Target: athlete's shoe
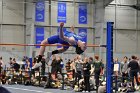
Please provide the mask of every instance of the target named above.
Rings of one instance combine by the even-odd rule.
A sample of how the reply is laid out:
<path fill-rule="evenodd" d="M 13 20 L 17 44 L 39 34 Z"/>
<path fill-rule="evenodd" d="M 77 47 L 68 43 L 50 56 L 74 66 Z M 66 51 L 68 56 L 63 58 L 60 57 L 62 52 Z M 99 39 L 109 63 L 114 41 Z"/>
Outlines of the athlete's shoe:
<path fill-rule="evenodd" d="M 42 64 L 40 61 L 39 63 L 35 63 L 35 65 L 31 68 L 34 69 L 35 69 L 43 65 Z"/>

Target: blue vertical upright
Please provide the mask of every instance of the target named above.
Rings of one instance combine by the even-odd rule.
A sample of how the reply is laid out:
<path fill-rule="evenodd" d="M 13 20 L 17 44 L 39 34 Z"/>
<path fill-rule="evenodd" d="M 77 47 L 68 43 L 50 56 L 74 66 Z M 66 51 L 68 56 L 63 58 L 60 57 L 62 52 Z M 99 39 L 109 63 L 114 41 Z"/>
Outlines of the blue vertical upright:
<path fill-rule="evenodd" d="M 106 63 L 107 61 L 106 66 L 106 89 L 107 93 L 113 93 L 113 89 L 112 85 L 113 87 L 112 83 L 113 79 L 112 81 L 113 67 L 113 24 L 115 23 L 111 22 L 107 22 L 107 48 L 106 52 L 107 50 L 106 54 L 107 52 L 106 57 L 107 57 L 106 60 L 107 60 Z"/>
<path fill-rule="evenodd" d="M 32 58 L 29 58 L 30 66 L 31 69 L 32 67 Z"/>

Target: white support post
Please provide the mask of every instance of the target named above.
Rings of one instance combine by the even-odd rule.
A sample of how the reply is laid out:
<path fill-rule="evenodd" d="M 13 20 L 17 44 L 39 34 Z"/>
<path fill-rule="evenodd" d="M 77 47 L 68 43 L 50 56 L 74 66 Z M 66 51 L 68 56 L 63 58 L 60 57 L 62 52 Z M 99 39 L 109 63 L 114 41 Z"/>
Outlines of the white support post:
<path fill-rule="evenodd" d="M 1 18 L 0 31 L 0 43 L 2 43 L 3 35 L 2 37 L 3 33 L 3 0 L 0 0 L 1 8 Z M 0 45 L 0 50 L 2 50 L 2 47 Z"/>
<path fill-rule="evenodd" d="M 30 44 L 34 44 L 35 31 L 34 27 L 34 23 L 32 23 L 31 26 L 30 39 Z M 34 47 L 30 46 L 29 49 L 29 58 L 32 58 L 33 54 Z"/>
<path fill-rule="evenodd" d="M 25 20 L 26 24 L 25 22 L 26 26 L 26 38 L 25 41 L 26 39 L 26 44 L 34 44 L 35 30 L 34 23 L 35 25 L 34 21 L 35 23 L 34 18 L 35 20 L 35 4 L 31 3 L 27 4 L 26 3 L 26 8 L 27 6 L 25 13 L 26 11 L 26 22 Z M 33 55 L 34 47 L 30 46 L 31 47 L 27 46 L 26 47 L 26 56 L 29 56 L 27 57 L 32 58 Z M 32 12 L 31 14 L 29 13 Z"/>
<path fill-rule="evenodd" d="M 103 0 L 96 0 L 95 3 L 95 44 L 100 45 L 102 45 L 103 41 L 102 43 L 103 40 L 103 36 L 104 26 L 104 19 L 105 11 L 104 4 Z M 100 55 L 98 56 L 102 57 L 102 49 L 100 48 L 95 48 L 95 54 Z"/>

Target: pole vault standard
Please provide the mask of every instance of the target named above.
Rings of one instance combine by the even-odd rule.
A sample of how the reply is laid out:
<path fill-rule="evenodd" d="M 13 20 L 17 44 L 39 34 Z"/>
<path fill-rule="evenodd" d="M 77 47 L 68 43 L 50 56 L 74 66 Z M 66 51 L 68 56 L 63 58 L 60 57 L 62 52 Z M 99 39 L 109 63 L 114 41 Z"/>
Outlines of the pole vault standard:
<path fill-rule="evenodd" d="M 106 92 L 109 93 L 113 93 L 113 84 L 112 83 L 113 79 L 112 74 L 113 76 L 113 24 L 115 23 L 111 22 L 107 22 L 107 41 L 106 45 L 107 43 L 106 52 Z"/>

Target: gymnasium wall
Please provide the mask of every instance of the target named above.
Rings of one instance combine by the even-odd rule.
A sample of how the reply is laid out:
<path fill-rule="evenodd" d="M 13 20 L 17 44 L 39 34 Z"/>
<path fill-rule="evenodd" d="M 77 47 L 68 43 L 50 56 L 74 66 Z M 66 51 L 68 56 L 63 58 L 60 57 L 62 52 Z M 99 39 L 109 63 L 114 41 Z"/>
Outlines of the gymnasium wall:
<path fill-rule="evenodd" d="M 67 8 L 66 13 L 66 17 L 67 15 L 65 26 L 68 31 L 73 24 L 76 28 L 75 27 L 75 32 L 78 33 L 78 29 L 79 27 L 83 27 L 87 28 L 88 35 L 87 36 L 88 42 L 86 43 L 93 44 L 94 42 L 94 22 L 93 18 L 94 14 L 94 7 L 93 9 L 94 5 L 93 4 L 89 4 L 86 0 L 78 0 L 82 2 L 82 1 L 86 1 L 87 3 L 87 18 L 88 16 L 87 24 L 78 24 L 78 10 L 79 6 L 78 8 L 79 3 L 68 2 L 66 7 Z M 44 26 L 45 28 L 45 38 L 46 38 L 52 35 L 57 34 L 57 28 L 59 25 L 59 23 L 57 23 L 57 9 L 58 11 L 57 7 L 58 3 L 56 1 L 52 1 L 51 4 L 51 14 L 49 14 L 49 2 L 46 1 L 45 4 L 45 22 L 35 22 L 34 24 L 38 26 Z M 31 18 L 35 16 L 34 14 L 36 13 L 31 13 L 34 15 L 31 15 L 30 10 L 34 10 L 36 10 L 32 8 L 34 7 L 35 9 L 35 5 L 27 4 L 27 8 L 26 15 L 28 18 Z M 47 47 L 46 49 L 46 53 L 47 51 L 51 51 L 57 48 L 55 47 Z M 94 49 L 92 48 L 88 48 L 86 52 L 88 52 L 92 53 Z M 70 51 L 70 52 L 75 50 L 75 49 L 70 47 L 68 51 Z M 29 36 L 27 36 L 25 37 L 30 38 L 30 35 L 31 35 L 29 31 L 27 32 L 26 31 L 26 35 L 28 32 Z M 33 50 L 37 53 L 36 54 L 38 53 L 38 49 L 34 48 Z M 30 41 L 26 40 L 27 42 L 30 43 Z M 29 23 L 32 21 L 26 21 Z M 27 47 L 26 50 L 29 50 Z M 72 0 L 68 0 L 66 1 L 70 1 Z M 49 17 L 50 15 L 51 17 L 51 18 Z M 36 40 L 32 41 L 35 42 L 35 41 Z M 52 26 L 50 27 L 47 26 Z M 92 0 L 88 0 L 90 1 Z M 36 11 L 32 11 L 34 12 Z"/>
<path fill-rule="evenodd" d="M 133 5 L 137 3 L 137 0 L 114 0 L 110 5 L 105 8 L 105 22 L 108 21 L 113 21 L 114 23 L 114 45 L 113 43 L 114 49 L 114 57 L 116 57 L 120 58 L 125 55 L 130 57 L 133 53 L 134 54 L 140 57 L 140 11 L 138 11 L 135 9 L 130 7 L 129 5 Z M 106 42 L 106 30 L 104 30 L 104 36 L 103 40 L 105 44 Z M 104 48 L 103 51 L 104 52 L 106 52 Z M 103 54 L 104 56 L 107 54 Z M 113 5 L 116 4 L 118 5 Z"/>
<path fill-rule="evenodd" d="M 0 0 L 0 25 L 1 23 L 0 28 L 0 43 L 24 43 L 24 32 L 25 34 L 24 25 L 24 4 L 22 3 L 16 3 L 20 0 L 3 0 L 3 4 L 2 5 L 2 0 Z M 24 51 L 24 47 L 10 47 L 2 46 L 1 49 L 11 50 Z M 21 2 L 25 0 L 21 0 L 19 1 Z"/>
<path fill-rule="evenodd" d="M 34 21 L 35 13 L 35 4 L 33 3 L 23 3 L 23 1 L 33 1 L 31 0 L 3 0 L 3 7 L 2 4 L 2 0 L 0 0 L 0 43 L 24 43 L 29 44 L 31 41 L 31 36 L 32 36 L 31 32 L 33 31 L 34 27 L 32 27 L 32 23 L 35 25 L 41 26 L 45 26 L 45 37 L 49 37 L 49 36 L 57 33 L 57 27 L 55 27 L 60 25 L 57 22 L 57 2 L 52 1 L 51 6 L 51 20 L 49 17 L 49 5 L 47 1 L 46 0 L 45 7 L 45 22 L 39 23 L 38 23 Z M 130 7 L 124 5 L 129 5 L 136 4 L 137 0 L 115 0 L 110 5 L 105 8 L 105 19 L 104 24 L 105 22 L 104 28 L 106 28 L 106 22 L 108 21 L 112 21 L 115 23 L 114 26 L 114 55 L 119 57 L 127 54 L 130 55 L 135 54 L 139 55 L 140 53 L 140 11 L 138 11 Z M 84 2 L 86 1 L 88 4 L 88 24 L 86 25 L 78 24 L 78 3 L 75 4 L 71 3 L 67 3 L 67 22 L 65 25 L 68 30 L 71 25 L 75 24 L 76 27 L 87 27 L 88 35 L 88 43 L 90 44 L 94 44 L 94 40 L 95 34 L 94 36 L 95 16 L 95 6 L 94 4 L 90 4 L 88 3 L 93 2 L 93 0 L 79 0 L 79 1 Z M 0 47 L 1 51 L 13 51 L 12 52 L 16 54 L 18 53 L 16 52 L 20 52 L 19 56 L 21 56 L 25 55 L 29 56 L 29 47 L 18 47 L 12 46 L 14 47 L 8 47 L 2 46 Z M 88 48 L 86 52 L 89 53 L 86 55 L 89 55 L 94 52 L 94 48 Z M 104 30 L 103 38 L 103 44 L 106 44 L 106 30 Z M 45 50 L 50 51 L 57 47 L 47 47 Z M 5 58 L 10 56 L 11 55 L 7 52 L 7 55 L 5 52 L 4 54 Z M 38 49 L 32 47 L 33 49 L 36 53 L 37 54 Z M 103 49 L 103 58 L 105 58 L 105 49 Z M 73 49 L 69 49 L 69 52 L 73 51 Z M 76 28 L 76 33 L 78 32 L 78 28 Z M 3 53 L 1 52 L 0 52 L 0 57 Z M 54 26 L 52 27 L 48 27 L 49 25 Z M 64 0 L 67 1 L 73 1 L 71 0 Z M 113 5 L 117 3 L 119 5 Z M 35 40 L 31 42 L 35 43 Z"/>
<path fill-rule="evenodd" d="M 22 2 L 25 0 L 20 0 L 20 4 L 16 2 L 19 2 L 19 0 L 0 0 L 0 43 L 25 43 L 25 31 L 24 14 L 24 3 L 21 3 Z M 21 60 L 21 57 L 25 54 L 24 49 L 24 47 L 8 46 L 0 46 L 0 56 L 4 57 L 3 58 L 3 62 L 4 60 L 5 64 L 9 62 L 9 57 L 14 57 L 18 60 Z"/>
<path fill-rule="evenodd" d="M 26 43 L 27 44 L 31 43 L 35 43 L 35 39 L 32 42 L 31 39 L 32 37 L 35 38 L 35 32 L 34 27 L 32 27 L 32 24 L 39 26 L 44 26 L 45 30 L 45 38 L 46 38 L 52 35 L 57 34 L 57 26 L 59 26 L 59 23 L 57 23 L 57 2 L 52 1 L 51 6 L 51 20 L 49 17 L 49 5 L 47 1 L 45 3 L 45 22 L 35 22 L 35 3 L 31 3 L 32 0 L 0 0 L 0 43 L 18 43 L 22 44 Z M 67 28 L 68 30 L 71 25 L 73 25 L 77 27 L 75 30 L 77 34 L 78 32 L 78 27 L 86 27 L 87 29 L 88 34 L 87 39 L 88 37 L 88 43 L 93 44 L 94 42 L 94 30 L 93 26 L 94 21 L 93 19 L 94 5 L 92 4 L 88 4 L 93 1 L 91 0 L 80 0 L 77 2 L 87 2 L 88 6 L 87 4 L 88 9 L 87 14 L 88 20 L 86 25 L 81 24 L 80 26 L 78 23 L 78 3 L 74 4 L 73 2 L 68 2 L 67 5 L 67 22 L 65 25 Z M 11 55 L 11 57 L 16 57 L 17 59 L 25 55 L 29 56 L 29 52 L 30 48 L 28 47 L 7 46 L 6 46 L 0 46 L 0 56 L 3 56 L 4 60 L 8 61 L 8 59 L 10 56 Z M 56 49 L 56 47 L 47 47 L 46 50 L 46 52 Z M 38 51 L 39 50 L 34 47 L 32 47 L 36 55 L 37 55 Z M 93 52 L 93 48 L 89 48 L 88 47 L 87 52 Z M 75 49 L 71 48 L 70 47 L 69 52 L 73 52 L 74 50 Z M 8 52 L 6 51 L 9 51 L 13 53 L 14 54 L 11 54 Z M 73 1 L 71 0 L 64 0 L 67 1 Z M 51 25 L 52 27 L 47 27 Z M 12 56 L 14 55 L 18 55 L 18 56 Z M 24 4 L 23 1 L 26 1 Z M 17 53 L 19 52 L 19 55 Z"/>

